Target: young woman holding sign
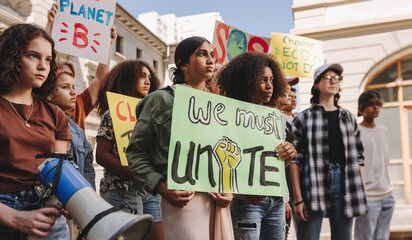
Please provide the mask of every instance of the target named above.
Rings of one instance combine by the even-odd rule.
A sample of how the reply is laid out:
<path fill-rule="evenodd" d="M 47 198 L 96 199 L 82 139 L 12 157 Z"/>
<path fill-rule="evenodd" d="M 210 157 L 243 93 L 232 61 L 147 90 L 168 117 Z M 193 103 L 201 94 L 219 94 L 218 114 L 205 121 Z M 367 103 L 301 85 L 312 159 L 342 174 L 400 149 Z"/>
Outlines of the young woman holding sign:
<path fill-rule="evenodd" d="M 67 144 L 71 137 L 67 120 L 63 111 L 56 106 L 40 99 L 50 93 L 54 85 L 56 69 L 54 43 L 50 36 L 43 30 L 29 24 L 17 24 L 4 31 L 0 37 L 0 126 L 0 239 L 27 239 L 27 234 L 42 237 L 48 235 L 55 223 L 54 217 L 59 217 L 61 212 L 55 208 L 41 208 L 40 199 L 45 191 L 36 191 L 39 189 L 38 172 L 37 168 L 45 159 L 35 159 L 37 154 L 58 152 L 59 153 L 67 153 Z M 68 231 L 63 218 L 63 225 L 62 234 L 67 237 Z M 51 239 L 57 239 L 57 235 Z"/>
<path fill-rule="evenodd" d="M 155 73 L 147 63 L 139 60 L 128 60 L 119 63 L 109 72 L 105 79 L 106 85 L 100 92 L 97 102 L 98 115 L 102 116 L 97 135 L 97 140 L 96 159 L 97 163 L 104 167 L 104 175 L 100 185 L 100 194 L 106 201 L 113 205 L 117 205 L 125 202 L 130 205 L 132 209 L 140 215 L 144 213 L 152 215 L 155 219 L 155 226 L 149 239 L 163 239 L 162 223 L 159 206 L 159 199 L 145 192 L 139 183 L 135 181 L 129 167 L 121 165 L 119 154 L 124 149 L 118 149 L 113 127 L 113 123 L 109 109 L 106 95 L 106 91 L 125 95 L 137 98 L 143 98 L 149 93 L 158 89 L 160 84 L 158 79 Z M 123 211 L 134 212 L 124 207 Z"/>
<path fill-rule="evenodd" d="M 218 78 L 218 82 L 221 94 L 236 99 L 260 105 L 273 102 L 277 98 L 285 93 L 287 84 L 277 63 L 266 55 L 262 53 L 247 52 L 238 56 L 229 62 L 221 71 Z M 285 211 L 283 197 L 268 196 L 236 195 L 231 204 L 231 210 L 235 239 L 285 239 Z M 292 144 L 288 142 L 283 142 L 277 146 L 276 151 L 279 159 L 285 161 L 286 166 L 296 154 L 296 152 Z"/>
<path fill-rule="evenodd" d="M 215 54 L 209 41 L 202 37 L 190 37 L 180 42 L 176 48 L 175 55 L 176 68 L 171 69 L 172 78 L 174 85 L 163 88 L 149 95 L 139 103 L 136 109 L 137 122 L 127 149 L 127 154 L 129 165 L 135 177 L 149 193 L 161 195 L 161 207 L 164 230 L 166 239 L 214 239 L 215 230 L 214 221 L 215 206 L 227 207 L 232 199 L 231 194 L 210 194 L 191 191 L 168 190 L 166 182 L 168 156 L 175 85 L 179 84 L 201 90 L 206 80 L 212 78 L 215 66 Z M 226 229 L 231 237 L 231 229 Z"/>

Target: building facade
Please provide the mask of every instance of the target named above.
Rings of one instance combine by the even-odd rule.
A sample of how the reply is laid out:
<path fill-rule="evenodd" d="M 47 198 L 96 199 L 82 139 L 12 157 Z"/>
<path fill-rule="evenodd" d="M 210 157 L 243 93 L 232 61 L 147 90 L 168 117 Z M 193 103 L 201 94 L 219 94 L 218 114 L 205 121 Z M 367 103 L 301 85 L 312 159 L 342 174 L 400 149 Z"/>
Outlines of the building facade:
<path fill-rule="evenodd" d="M 389 130 L 390 160 L 390 175 L 396 199 L 411 203 L 412 197 L 411 188 L 412 180 L 411 176 L 412 158 L 412 10 L 409 0 L 293 0 L 292 10 L 294 15 L 295 27 L 289 33 L 312 38 L 322 41 L 325 60 L 329 63 L 341 63 L 344 69 L 340 104 L 349 110 L 355 115 L 357 114 L 357 98 L 365 89 L 375 89 L 380 93 L 385 102 L 380 116 L 377 121 L 386 126 Z M 313 79 L 304 79 L 300 84 L 300 95 L 301 109 L 308 107 Z"/>
<path fill-rule="evenodd" d="M 161 39 L 169 45 L 176 44 L 182 40 L 188 37 L 195 36 L 201 36 L 206 38 L 211 42 L 213 41 L 215 21 L 223 21 L 222 18 L 218 12 L 213 12 L 180 17 L 178 17 L 174 14 L 159 15 L 157 12 L 148 12 L 146 13 L 139 14 L 138 19 L 143 24 L 154 33 Z"/>
<path fill-rule="evenodd" d="M 215 22 L 218 21 L 224 22 L 219 12 L 213 12 L 182 17 L 178 17 L 174 14 L 159 15 L 157 12 L 149 12 L 147 13 L 139 14 L 138 19 L 140 21 L 148 28 L 169 45 L 169 62 L 168 69 L 175 66 L 174 63 L 174 51 L 177 45 L 177 43 L 186 38 L 193 36 L 201 36 L 207 38 L 212 44 L 213 40 Z M 168 72 L 166 70 L 164 85 L 169 85 L 171 82 Z"/>

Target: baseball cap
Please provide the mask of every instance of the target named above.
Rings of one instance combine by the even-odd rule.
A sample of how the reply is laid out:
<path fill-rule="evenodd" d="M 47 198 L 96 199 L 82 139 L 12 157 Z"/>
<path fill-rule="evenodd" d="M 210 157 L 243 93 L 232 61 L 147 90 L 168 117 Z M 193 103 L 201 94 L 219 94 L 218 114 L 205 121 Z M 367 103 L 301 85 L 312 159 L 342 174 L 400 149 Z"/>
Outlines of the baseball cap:
<path fill-rule="evenodd" d="M 286 77 L 287 81 L 290 86 L 294 86 L 295 85 L 299 82 L 299 77 Z"/>
<path fill-rule="evenodd" d="M 325 72 L 329 70 L 333 70 L 339 75 L 341 75 L 343 71 L 343 69 L 341 65 L 339 64 L 324 64 L 316 69 L 314 75 L 314 80 L 315 80 Z"/>

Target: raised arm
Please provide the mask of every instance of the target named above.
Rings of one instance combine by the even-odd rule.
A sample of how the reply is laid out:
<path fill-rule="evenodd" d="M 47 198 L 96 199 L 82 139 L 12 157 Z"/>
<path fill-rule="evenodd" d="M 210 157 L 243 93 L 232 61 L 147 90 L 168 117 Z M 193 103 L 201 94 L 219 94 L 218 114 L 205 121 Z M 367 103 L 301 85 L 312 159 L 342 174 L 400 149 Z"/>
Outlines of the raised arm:
<path fill-rule="evenodd" d="M 47 23 L 45 27 L 45 30 L 51 37 L 53 25 L 54 21 L 54 18 L 57 12 L 58 8 L 58 7 L 57 3 L 53 3 L 51 8 L 48 12 L 47 19 Z"/>
<path fill-rule="evenodd" d="M 101 88 L 103 88 L 106 82 L 105 81 L 105 77 L 108 72 L 109 72 L 110 66 L 111 54 L 112 50 L 112 46 L 115 41 L 117 37 L 117 32 L 115 27 L 113 26 L 111 29 L 111 37 L 109 55 L 108 63 L 106 64 L 99 63 L 97 67 L 95 76 L 93 80 L 91 82 L 88 88 L 91 99 L 93 105 L 95 105 L 97 101 L 99 92 Z"/>

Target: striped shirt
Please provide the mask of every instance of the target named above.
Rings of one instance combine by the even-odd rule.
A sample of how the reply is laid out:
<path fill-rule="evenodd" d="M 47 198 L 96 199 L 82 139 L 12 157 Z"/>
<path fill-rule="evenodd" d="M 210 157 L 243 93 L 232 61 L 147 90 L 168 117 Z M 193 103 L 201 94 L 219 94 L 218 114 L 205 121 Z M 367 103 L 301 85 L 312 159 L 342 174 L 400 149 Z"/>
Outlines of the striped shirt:
<path fill-rule="evenodd" d="M 324 211 L 330 208 L 330 191 L 329 170 L 329 162 L 330 156 L 329 152 L 328 125 L 328 120 L 326 116 L 326 112 L 322 106 L 318 104 L 313 104 L 307 109 L 300 113 L 294 120 L 292 126 L 293 143 L 297 152 L 296 158 L 291 162 L 300 165 L 300 183 L 302 191 L 302 195 L 309 208 L 314 211 Z M 343 108 L 338 107 L 339 113 L 339 127 L 342 135 L 345 157 L 345 181 L 344 212 L 347 217 L 352 217 L 361 215 L 367 212 L 366 198 L 360 173 L 360 165 L 363 166 L 363 148 L 357 123 L 353 115 Z"/>

